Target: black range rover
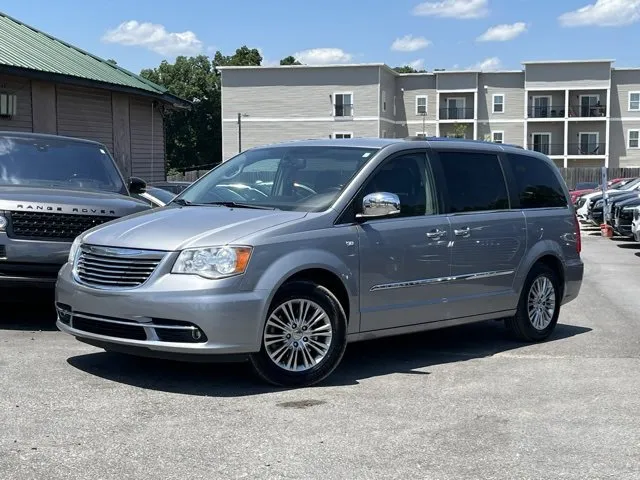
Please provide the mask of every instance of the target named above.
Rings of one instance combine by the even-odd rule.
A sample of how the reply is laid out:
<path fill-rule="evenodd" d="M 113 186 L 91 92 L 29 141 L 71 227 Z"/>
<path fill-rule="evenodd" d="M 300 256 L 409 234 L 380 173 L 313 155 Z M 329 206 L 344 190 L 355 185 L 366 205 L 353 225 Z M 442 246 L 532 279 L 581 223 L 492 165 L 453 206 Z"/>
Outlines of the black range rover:
<path fill-rule="evenodd" d="M 8 287 L 37 286 L 54 287 L 58 271 L 66 261 L 72 241 L 82 232 L 120 217 L 151 209 L 150 205 L 134 198 L 130 195 L 144 192 L 146 186 L 143 180 L 133 177 L 126 183 L 105 145 L 92 141 L 43 134 L 0 132 L 0 289 Z"/>

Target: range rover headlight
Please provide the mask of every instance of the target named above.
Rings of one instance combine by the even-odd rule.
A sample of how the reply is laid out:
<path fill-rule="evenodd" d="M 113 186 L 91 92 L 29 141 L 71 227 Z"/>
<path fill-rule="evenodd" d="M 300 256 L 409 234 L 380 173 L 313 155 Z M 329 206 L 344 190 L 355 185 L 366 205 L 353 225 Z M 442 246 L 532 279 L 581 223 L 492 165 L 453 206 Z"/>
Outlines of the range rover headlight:
<path fill-rule="evenodd" d="M 4 232 L 6 229 L 8 222 L 7 218 L 4 216 L 4 212 L 0 212 L 0 232 Z"/>
<path fill-rule="evenodd" d="M 69 253 L 68 259 L 68 263 L 73 264 L 79 251 L 82 244 L 81 236 L 77 236 L 71 246 Z"/>
<path fill-rule="evenodd" d="M 246 269 L 251 256 L 252 248 L 244 246 L 223 246 L 221 247 L 213 247 L 186 249 L 181 252 L 172 269 L 172 273 L 179 274 L 184 274 L 197 275 L 205 278 L 216 279 L 238 275 L 244 273 Z"/>

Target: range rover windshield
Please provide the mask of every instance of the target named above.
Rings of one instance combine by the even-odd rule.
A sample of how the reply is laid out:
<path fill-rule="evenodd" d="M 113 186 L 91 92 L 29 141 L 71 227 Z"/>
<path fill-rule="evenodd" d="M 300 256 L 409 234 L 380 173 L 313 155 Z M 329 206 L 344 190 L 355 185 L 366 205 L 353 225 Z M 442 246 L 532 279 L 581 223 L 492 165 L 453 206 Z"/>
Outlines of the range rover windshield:
<path fill-rule="evenodd" d="M 325 210 L 330 206 L 361 167 L 376 153 L 377 149 L 339 146 L 278 146 L 249 150 L 240 154 L 217 167 L 173 201 L 179 204 L 190 205 L 235 204 L 239 206 L 310 212 Z"/>
<path fill-rule="evenodd" d="M 18 137 L 2 136 L 0 140 L 0 186 L 21 186 L 68 189 L 93 190 L 126 194 L 126 189 L 122 179 L 108 152 L 99 145 L 59 138 Z"/>

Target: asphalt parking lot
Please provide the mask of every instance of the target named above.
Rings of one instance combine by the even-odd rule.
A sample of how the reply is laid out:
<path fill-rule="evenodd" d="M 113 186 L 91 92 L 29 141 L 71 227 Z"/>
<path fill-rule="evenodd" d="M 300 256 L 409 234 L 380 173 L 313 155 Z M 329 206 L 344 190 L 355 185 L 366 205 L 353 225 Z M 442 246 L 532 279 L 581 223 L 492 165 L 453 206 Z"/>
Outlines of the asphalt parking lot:
<path fill-rule="evenodd" d="M 350 346 L 342 365 L 326 384 L 310 389 L 278 390 L 262 386 L 244 365 L 202 366 L 114 356 L 85 345 L 55 330 L 53 314 L 45 307 L 3 306 L 0 333 L 0 480 L 131 478 L 139 479 L 286 478 L 341 479 L 381 478 L 476 479 L 640 479 L 640 244 L 600 238 L 599 231 L 583 232 L 583 257 L 587 268 L 580 299 L 564 307 L 556 333 L 547 343 L 526 346 L 509 341 L 499 321 Z"/>

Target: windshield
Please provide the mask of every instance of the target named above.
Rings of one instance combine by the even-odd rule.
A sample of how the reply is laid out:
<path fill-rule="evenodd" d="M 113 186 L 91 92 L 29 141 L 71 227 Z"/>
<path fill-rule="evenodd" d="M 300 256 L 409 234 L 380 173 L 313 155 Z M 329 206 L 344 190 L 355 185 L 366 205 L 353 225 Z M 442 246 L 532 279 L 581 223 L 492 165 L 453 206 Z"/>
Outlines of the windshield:
<path fill-rule="evenodd" d="M 217 167 L 178 197 L 187 203 L 198 204 L 208 204 L 220 202 L 235 202 L 247 205 L 261 206 L 293 211 L 322 211 L 330 206 L 355 174 L 371 157 L 378 149 L 335 146 L 280 146 L 250 150 L 242 153 Z"/>
<path fill-rule="evenodd" d="M 147 187 L 146 192 L 150 195 L 163 202 L 163 203 L 168 204 L 175 196 L 175 194 L 171 192 L 158 188 L 151 187 Z"/>
<path fill-rule="evenodd" d="M 625 184 L 619 189 L 621 190 L 627 190 L 631 189 L 640 183 L 640 178 L 637 178 Z"/>
<path fill-rule="evenodd" d="M 32 138 L 0 137 L 0 186 L 14 185 L 36 187 L 95 190 L 126 194 L 126 189 L 121 177 L 110 156 L 104 148 L 99 145 L 58 138 Z"/>

